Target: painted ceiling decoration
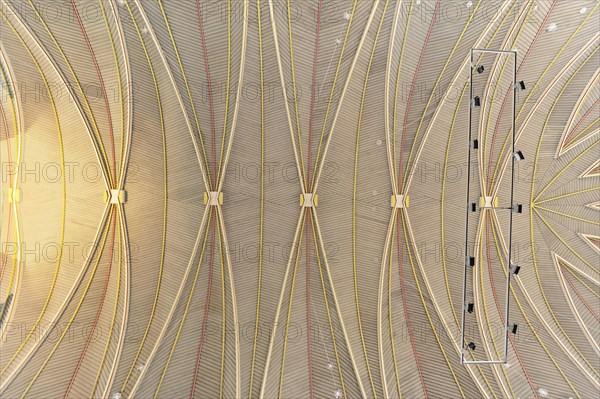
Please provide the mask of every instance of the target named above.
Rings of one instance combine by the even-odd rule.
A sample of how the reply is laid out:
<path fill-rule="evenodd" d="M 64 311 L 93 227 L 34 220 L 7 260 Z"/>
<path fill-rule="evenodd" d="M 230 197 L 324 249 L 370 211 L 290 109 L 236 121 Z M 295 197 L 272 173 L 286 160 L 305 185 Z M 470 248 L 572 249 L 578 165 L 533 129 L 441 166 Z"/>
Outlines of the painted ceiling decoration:
<path fill-rule="evenodd" d="M 423 398 L 591 398 L 600 390 L 599 134 L 600 3 L 594 0 L 416 1 L 190 0 L 0 0 L 0 162 L 2 166 L 0 237 L 0 396 L 8 398 Z M 463 282 L 469 109 L 469 73 L 477 71 L 473 92 L 481 99 L 471 125 L 479 143 L 471 172 L 471 201 L 494 196 L 504 208 L 510 205 L 512 64 L 499 55 L 482 55 L 470 66 L 471 48 L 517 51 L 517 79 L 527 86 L 516 96 L 516 142 L 526 159 L 516 163 L 515 200 L 524 210 L 513 216 L 513 262 L 522 267 L 510 286 L 510 315 L 504 313 L 509 229 L 506 210 L 490 208 L 469 219 L 474 268 L 466 288 L 471 300 L 465 342 L 460 342 Z M 460 355 L 469 341 L 477 347 L 466 354 L 468 360 L 501 359 L 507 318 L 519 328 L 508 336 L 508 364 L 461 365 Z"/>

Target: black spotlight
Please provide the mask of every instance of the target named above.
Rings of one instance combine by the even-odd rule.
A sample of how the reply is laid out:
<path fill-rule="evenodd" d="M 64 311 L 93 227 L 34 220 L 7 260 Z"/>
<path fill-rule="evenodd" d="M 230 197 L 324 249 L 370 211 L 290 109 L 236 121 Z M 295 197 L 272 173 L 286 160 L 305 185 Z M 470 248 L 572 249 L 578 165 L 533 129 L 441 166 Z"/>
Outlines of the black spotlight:
<path fill-rule="evenodd" d="M 469 257 L 469 266 L 475 266 L 475 258 L 473 257 Z"/>
<path fill-rule="evenodd" d="M 520 271 L 521 267 L 517 265 L 513 265 L 510 269 L 510 272 L 515 275 L 518 275 L 519 271 Z"/>
<path fill-rule="evenodd" d="M 521 204 L 515 204 L 513 207 L 513 212 L 516 213 L 521 214 L 523 211 L 523 205 Z"/>
<path fill-rule="evenodd" d="M 475 107 L 480 107 L 481 105 L 481 101 L 479 96 L 477 96 L 473 98 L 472 106 Z"/>
<path fill-rule="evenodd" d="M 476 345 L 472 342 L 468 342 L 470 343 L 466 346 L 473 351 L 476 349 Z"/>
<path fill-rule="evenodd" d="M 476 69 L 477 73 L 481 74 L 482 73 L 483 73 L 485 69 L 483 65 L 479 65 Z"/>
<path fill-rule="evenodd" d="M 517 87 L 519 91 L 524 91 L 526 89 L 526 85 L 525 85 L 524 81 L 519 81 Z"/>
<path fill-rule="evenodd" d="M 509 331 L 513 332 L 512 333 L 512 334 L 516 334 L 517 333 L 518 325 L 514 323 L 507 326 L 509 327 Z"/>
<path fill-rule="evenodd" d="M 472 148 L 475 149 L 475 150 L 479 148 L 478 145 L 478 141 L 479 140 L 475 139 L 473 140 L 472 141 Z"/>
<path fill-rule="evenodd" d="M 524 154 L 520 150 L 513 153 L 513 155 L 516 161 L 521 161 L 525 159 Z"/>
<path fill-rule="evenodd" d="M 470 203 L 469 208 L 470 212 L 476 212 L 477 210 L 477 204 L 475 202 L 471 202 L 473 203 Z"/>
<path fill-rule="evenodd" d="M 474 303 L 468 303 L 467 306 L 467 312 L 469 313 L 473 313 L 474 309 Z"/>

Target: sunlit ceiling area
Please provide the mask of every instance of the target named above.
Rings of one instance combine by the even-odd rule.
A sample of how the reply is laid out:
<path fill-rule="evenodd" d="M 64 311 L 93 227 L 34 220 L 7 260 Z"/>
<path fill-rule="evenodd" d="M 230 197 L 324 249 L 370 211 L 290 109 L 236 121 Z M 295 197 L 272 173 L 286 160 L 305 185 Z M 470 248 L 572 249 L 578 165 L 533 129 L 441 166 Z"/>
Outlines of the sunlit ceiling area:
<path fill-rule="evenodd" d="M 593 398 L 600 391 L 600 2 L 593 0 L 0 0 L 0 396 L 4 398 L 319 398 L 539 398 Z"/>

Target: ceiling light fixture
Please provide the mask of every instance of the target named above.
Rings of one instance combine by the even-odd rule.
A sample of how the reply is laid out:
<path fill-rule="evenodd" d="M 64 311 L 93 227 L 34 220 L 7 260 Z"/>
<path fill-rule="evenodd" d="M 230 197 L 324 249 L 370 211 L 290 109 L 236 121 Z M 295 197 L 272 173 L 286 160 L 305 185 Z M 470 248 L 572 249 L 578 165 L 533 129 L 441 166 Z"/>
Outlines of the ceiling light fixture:
<path fill-rule="evenodd" d="M 466 6 L 467 8 L 471 8 L 472 6 L 472 1 L 468 1 L 466 4 Z"/>
<path fill-rule="evenodd" d="M 524 154 L 523 155 L 522 151 L 516 151 L 513 155 L 516 161 L 521 161 L 525 159 Z"/>
<path fill-rule="evenodd" d="M 587 12 L 587 7 L 583 7 L 579 10 L 580 14 L 583 14 Z"/>
<path fill-rule="evenodd" d="M 554 22 L 552 22 L 547 26 L 546 30 L 549 32 L 556 30 L 558 27 L 558 23 Z"/>

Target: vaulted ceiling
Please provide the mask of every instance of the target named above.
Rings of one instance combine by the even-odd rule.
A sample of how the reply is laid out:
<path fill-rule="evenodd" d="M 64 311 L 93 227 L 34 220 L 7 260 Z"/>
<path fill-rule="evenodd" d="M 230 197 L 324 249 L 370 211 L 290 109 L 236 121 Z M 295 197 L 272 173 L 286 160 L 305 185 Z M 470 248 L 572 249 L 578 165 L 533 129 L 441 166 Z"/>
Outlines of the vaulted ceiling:
<path fill-rule="evenodd" d="M 600 279 L 599 18 L 599 1 L 293 0 L 53 0 L 0 0 L 0 154 L 2 167 L 0 296 L 0 392 L 3 397 L 137 397 L 394 398 L 439 397 L 590 398 L 600 390 Z M 477 52 L 470 63 L 471 48 L 512 51 L 517 53 L 516 78 L 527 86 L 515 95 L 515 145 L 526 157 L 512 168 L 513 56 Z M 474 342 L 476 350 L 464 350 L 466 361 L 503 360 L 506 316 L 519 330 L 508 336 L 508 364 L 464 365 L 459 361 L 466 343 Z M 499 207 L 471 213 L 465 235 L 466 204 L 482 197 L 498 197 Z M 505 313 L 508 246 L 521 271 L 510 279 L 510 315 Z M 511 185 L 524 213 L 513 213 L 512 236 L 509 228 Z M 462 340 L 463 291 L 475 311 L 466 314 Z M 468 125 L 480 148 L 469 151 Z M 471 91 L 482 103 L 469 114 Z M 469 86 L 471 67 L 485 66 Z M 465 255 L 474 257 L 474 267 L 465 267 Z M 391 195 L 403 204 L 390 206 Z"/>

